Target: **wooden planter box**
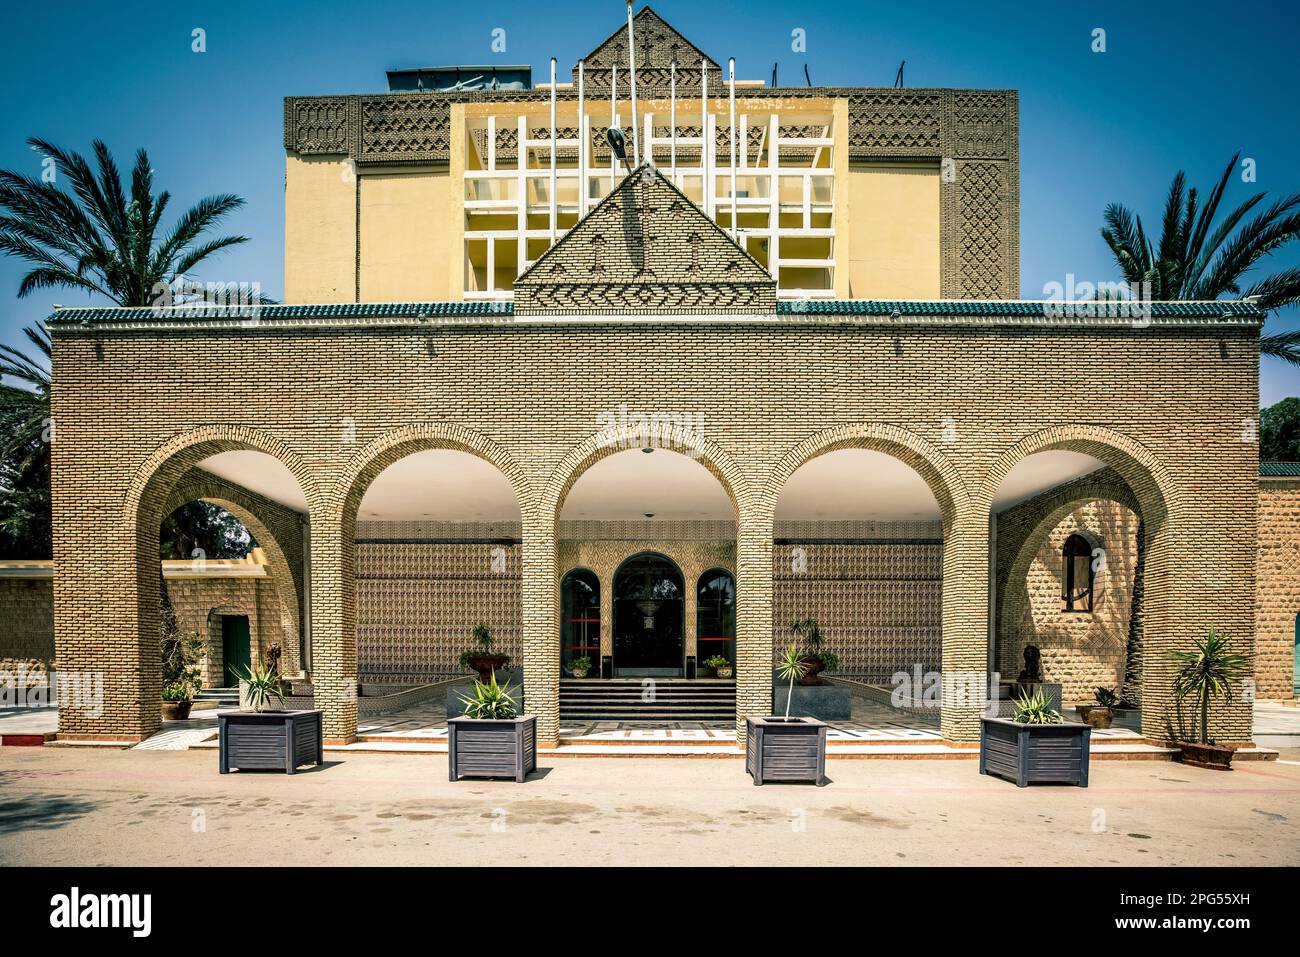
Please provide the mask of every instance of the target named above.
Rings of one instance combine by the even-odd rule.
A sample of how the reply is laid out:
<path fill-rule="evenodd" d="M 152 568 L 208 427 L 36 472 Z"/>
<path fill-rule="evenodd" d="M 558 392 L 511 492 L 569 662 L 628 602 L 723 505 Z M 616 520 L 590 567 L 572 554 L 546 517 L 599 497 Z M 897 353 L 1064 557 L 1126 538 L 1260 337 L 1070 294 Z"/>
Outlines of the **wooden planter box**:
<path fill-rule="evenodd" d="M 318 710 L 294 710 L 296 711 L 230 712 L 218 714 L 220 773 L 228 773 L 231 768 L 246 770 L 268 769 L 294 774 L 298 766 L 306 763 L 323 764 L 322 712 Z"/>
<path fill-rule="evenodd" d="M 810 782 L 822 787 L 825 782 L 824 778 L 827 725 L 818 719 L 803 717 L 770 717 L 747 718 L 746 771 L 751 775 L 756 786 L 769 782 Z"/>
<path fill-rule="evenodd" d="M 980 758 L 979 770 L 981 774 L 992 774 L 1014 782 L 1021 788 L 1033 783 L 1067 783 L 1087 788 L 1091 729 L 1087 724 L 1069 723 L 1045 725 L 1024 724 L 1001 718 L 983 718 L 981 724 Z"/>
<path fill-rule="evenodd" d="M 461 716 L 448 719 L 449 780 L 454 782 L 463 777 L 511 778 L 522 783 L 527 774 L 536 769 L 536 716 L 525 716 L 512 719 L 474 719 Z"/>

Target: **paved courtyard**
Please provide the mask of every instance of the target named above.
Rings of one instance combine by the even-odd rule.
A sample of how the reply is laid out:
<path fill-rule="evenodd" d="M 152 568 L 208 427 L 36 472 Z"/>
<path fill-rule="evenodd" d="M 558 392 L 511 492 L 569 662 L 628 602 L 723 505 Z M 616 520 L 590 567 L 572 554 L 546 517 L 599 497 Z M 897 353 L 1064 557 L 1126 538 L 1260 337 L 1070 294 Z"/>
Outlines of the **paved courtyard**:
<path fill-rule="evenodd" d="M 1251 762 L 1230 773 L 1199 771 L 1168 763 L 1116 761 L 1094 764 L 1091 788 L 1045 787 L 1020 790 L 1007 782 L 979 775 L 974 761 L 829 761 L 830 786 L 751 786 L 740 759 L 541 760 L 542 770 L 525 782 L 448 782 L 443 755 L 357 754 L 291 777 L 272 774 L 218 774 L 212 750 L 160 751 L 47 748 L 0 748 L 0 865 L 369 864 L 808 864 L 827 865 L 996 864 L 1285 865 L 1300 859 L 1300 763 Z"/>

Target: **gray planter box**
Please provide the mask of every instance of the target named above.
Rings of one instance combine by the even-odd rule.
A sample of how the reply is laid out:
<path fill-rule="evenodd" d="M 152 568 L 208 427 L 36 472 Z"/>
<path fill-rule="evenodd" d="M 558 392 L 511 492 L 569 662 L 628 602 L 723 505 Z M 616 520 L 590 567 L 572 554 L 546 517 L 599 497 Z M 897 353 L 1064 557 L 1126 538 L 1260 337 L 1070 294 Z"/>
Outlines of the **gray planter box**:
<path fill-rule="evenodd" d="M 527 774 L 536 769 L 536 716 L 525 716 L 511 719 L 476 719 L 457 717 L 448 719 L 448 742 L 449 780 L 454 782 L 463 777 L 511 778 L 521 783 Z"/>
<path fill-rule="evenodd" d="M 1048 725 L 1023 724 L 1000 718 L 982 718 L 979 772 L 1002 777 L 1024 787 L 1034 783 L 1065 783 L 1087 788 L 1088 781 L 1091 727 L 1080 723 L 1067 723 Z"/>
<path fill-rule="evenodd" d="M 769 782 L 810 782 L 822 787 L 825 782 L 824 775 L 827 725 L 817 719 L 802 717 L 786 719 L 781 717 L 747 717 L 746 771 L 751 775 L 756 786 Z"/>
<path fill-rule="evenodd" d="M 323 764 L 323 746 L 321 710 L 297 710 L 293 711 L 229 712 L 219 714 L 219 771 L 225 775 L 232 768 L 244 770 L 279 770 L 294 775 L 297 767 L 305 763 Z"/>
<path fill-rule="evenodd" d="M 775 679 L 772 696 L 772 710 L 774 714 L 785 714 L 787 697 L 793 698 L 789 710 L 792 716 L 808 717 L 828 721 L 852 719 L 852 688 L 839 684 L 826 684 L 814 686 L 795 685 L 791 696 L 789 685 Z"/>

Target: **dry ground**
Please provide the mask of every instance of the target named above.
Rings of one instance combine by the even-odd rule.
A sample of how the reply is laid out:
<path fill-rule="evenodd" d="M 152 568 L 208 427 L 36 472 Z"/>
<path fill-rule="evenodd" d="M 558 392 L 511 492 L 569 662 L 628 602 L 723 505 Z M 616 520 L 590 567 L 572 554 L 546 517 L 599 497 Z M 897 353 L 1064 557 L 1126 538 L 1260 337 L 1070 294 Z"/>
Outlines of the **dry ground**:
<path fill-rule="evenodd" d="M 447 782 L 444 756 L 356 754 L 292 777 L 270 774 L 218 775 L 216 751 L 140 752 L 50 748 L 0 748 L 0 865 L 245 864 L 253 847 L 261 864 L 860 864 L 1128 864 L 1283 865 L 1300 863 L 1300 763 L 1244 763 L 1233 773 L 1201 771 L 1166 762 L 1093 762 L 1091 788 L 1040 787 L 1024 790 L 977 773 L 976 761 L 829 761 L 830 786 L 751 786 L 740 759 L 544 759 L 549 767 L 520 786 L 509 782 Z"/>

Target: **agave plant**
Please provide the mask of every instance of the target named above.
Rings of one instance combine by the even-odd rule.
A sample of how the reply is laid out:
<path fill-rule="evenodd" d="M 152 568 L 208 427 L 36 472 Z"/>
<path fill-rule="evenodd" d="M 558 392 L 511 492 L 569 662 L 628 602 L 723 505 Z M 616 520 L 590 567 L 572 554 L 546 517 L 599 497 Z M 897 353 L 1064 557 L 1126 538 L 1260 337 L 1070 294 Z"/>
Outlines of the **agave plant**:
<path fill-rule="evenodd" d="M 785 718 L 789 719 L 795 681 L 804 677 L 808 669 L 807 664 L 802 660 L 802 656 L 797 643 L 792 643 L 777 661 L 776 666 L 777 673 L 781 679 L 790 681 L 786 705 Z"/>
<path fill-rule="evenodd" d="M 1051 706 L 1051 701 L 1043 690 L 1039 689 L 1031 693 L 1027 692 L 1014 701 L 1013 720 L 1019 723 L 1044 725 L 1049 724 L 1063 724 L 1063 716 Z"/>
<path fill-rule="evenodd" d="M 475 680 L 472 696 L 461 695 L 465 708 L 465 716 L 473 719 L 492 720 L 506 720 L 516 718 L 517 709 L 514 699 L 510 694 L 511 686 L 508 682 L 504 685 L 499 685 L 493 670 L 488 682 Z"/>
<path fill-rule="evenodd" d="M 1175 675 L 1174 692 L 1179 701 L 1194 695 L 1200 699 L 1199 743 L 1208 745 L 1208 721 L 1209 701 L 1211 697 L 1222 697 L 1228 701 L 1232 700 L 1232 683 L 1249 674 L 1250 662 L 1248 656 L 1228 651 L 1228 637 L 1211 627 L 1205 637 L 1196 639 L 1192 651 L 1177 650 L 1169 652 L 1169 658 L 1180 666 Z"/>
<path fill-rule="evenodd" d="M 271 666 L 255 669 L 250 666 L 245 667 L 242 672 L 236 672 L 240 682 L 246 686 L 246 697 L 255 712 L 261 712 L 269 699 L 274 697 L 283 705 L 283 696 L 280 690 L 280 679 L 276 670 Z"/>
<path fill-rule="evenodd" d="M 1103 707 L 1113 707 L 1119 704 L 1120 699 L 1116 692 L 1112 689 L 1104 687 L 1098 687 L 1095 691 L 1094 698 L 1098 706 Z"/>
<path fill-rule="evenodd" d="M 1231 159 L 1203 202 L 1195 187 L 1187 189 L 1185 172 L 1176 173 L 1166 198 L 1158 241 L 1151 241 L 1140 218 L 1122 204 L 1112 203 L 1105 209 L 1102 233 L 1126 282 L 1142 286 L 1144 296 L 1156 301 L 1214 300 L 1226 297 L 1255 300 L 1267 312 L 1300 303 L 1300 267 L 1278 269 L 1248 284 L 1245 276 L 1272 253 L 1300 239 L 1300 193 L 1282 197 L 1255 212 L 1268 195 L 1261 190 L 1216 221 L 1223 196 L 1240 158 L 1240 152 Z M 1300 366 L 1300 330 L 1261 336 L 1260 352 Z"/>

